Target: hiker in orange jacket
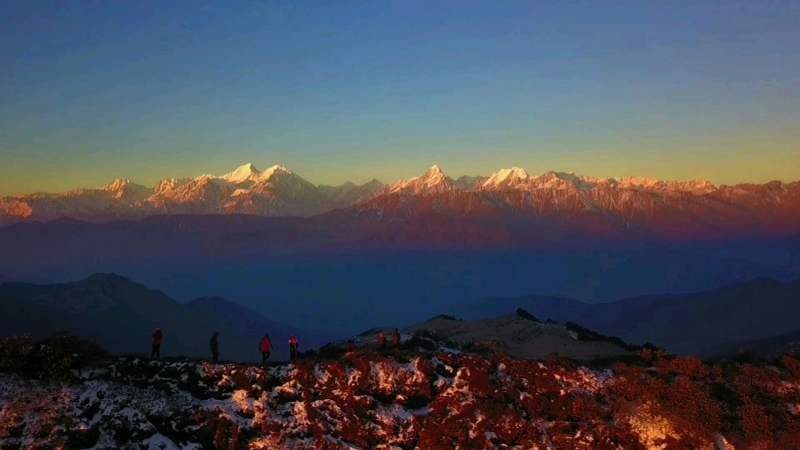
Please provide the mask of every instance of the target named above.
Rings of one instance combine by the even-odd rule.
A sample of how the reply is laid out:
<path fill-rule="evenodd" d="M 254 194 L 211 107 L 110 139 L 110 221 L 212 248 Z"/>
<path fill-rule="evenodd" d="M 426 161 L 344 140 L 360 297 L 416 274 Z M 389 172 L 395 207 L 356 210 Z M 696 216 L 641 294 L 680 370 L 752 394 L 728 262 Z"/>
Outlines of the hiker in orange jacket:
<path fill-rule="evenodd" d="M 261 340 L 259 344 L 259 349 L 262 355 L 262 365 L 266 365 L 267 361 L 269 358 L 271 353 L 272 345 L 268 332 L 264 336 Z"/>

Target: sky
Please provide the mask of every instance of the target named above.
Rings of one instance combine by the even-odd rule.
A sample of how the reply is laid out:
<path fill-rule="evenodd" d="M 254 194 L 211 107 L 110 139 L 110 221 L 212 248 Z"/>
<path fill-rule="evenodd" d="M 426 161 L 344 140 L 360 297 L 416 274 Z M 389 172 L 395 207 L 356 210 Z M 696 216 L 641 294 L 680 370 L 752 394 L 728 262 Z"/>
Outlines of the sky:
<path fill-rule="evenodd" d="M 363 182 L 375 177 L 387 183 L 420 174 L 436 162 L 451 176 L 490 173 L 503 167 L 520 166 L 534 174 L 556 169 L 594 176 L 644 176 L 668 179 L 707 179 L 720 183 L 800 180 L 800 1 L 612 1 L 365 1 L 127 2 L 10 0 L 0 4 L 0 193 L 9 195 L 103 185 L 120 176 L 151 186 L 160 178 L 224 173 L 247 161 L 261 168 L 280 163 L 315 183 Z"/>

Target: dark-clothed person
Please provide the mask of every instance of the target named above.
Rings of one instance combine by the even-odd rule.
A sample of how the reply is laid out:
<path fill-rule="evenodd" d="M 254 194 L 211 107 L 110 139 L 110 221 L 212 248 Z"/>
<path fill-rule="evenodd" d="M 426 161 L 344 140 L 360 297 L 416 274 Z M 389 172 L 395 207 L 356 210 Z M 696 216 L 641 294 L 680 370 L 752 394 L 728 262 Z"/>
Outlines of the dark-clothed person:
<path fill-rule="evenodd" d="M 163 333 L 161 329 L 157 328 L 152 335 L 151 359 L 160 359 L 160 350 L 163 340 Z"/>
<path fill-rule="evenodd" d="M 210 348 L 212 355 L 212 361 L 216 364 L 219 360 L 219 333 L 215 331 L 212 336 L 210 340 Z"/>

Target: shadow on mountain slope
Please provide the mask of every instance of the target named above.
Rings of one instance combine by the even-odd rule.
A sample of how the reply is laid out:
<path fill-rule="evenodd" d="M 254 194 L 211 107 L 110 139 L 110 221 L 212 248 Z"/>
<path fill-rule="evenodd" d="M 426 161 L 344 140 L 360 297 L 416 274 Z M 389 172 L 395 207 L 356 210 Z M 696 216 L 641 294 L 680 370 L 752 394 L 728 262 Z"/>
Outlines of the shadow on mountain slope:
<path fill-rule="evenodd" d="M 151 332 L 160 327 L 165 333 L 162 355 L 209 355 L 209 338 L 214 331 L 220 331 L 222 359 L 241 360 L 254 360 L 260 358 L 257 345 L 264 332 L 269 332 L 275 348 L 273 358 L 284 359 L 288 356 L 287 340 L 293 334 L 297 334 L 306 348 L 327 342 L 327 337 L 268 319 L 256 312 L 220 298 L 205 298 L 182 304 L 162 293 L 114 274 L 97 274 L 83 280 L 69 283 L 45 285 L 22 283 L 5 283 L 0 286 L 0 328 L 5 336 L 25 334 L 41 337 L 62 332 L 67 332 L 93 340 L 114 353 L 149 353 Z"/>
<path fill-rule="evenodd" d="M 543 296 L 490 299 L 465 306 L 463 312 L 465 317 L 489 317 L 521 307 L 542 318 L 549 318 L 560 322 L 573 321 L 603 333 L 618 336 L 629 342 L 650 342 L 677 353 L 709 356 L 717 353 L 722 346 L 736 342 L 767 338 L 796 330 L 800 309 L 800 281 L 785 282 L 763 278 L 756 279 L 711 290 L 686 294 L 671 294 L 640 296 L 614 302 L 591 304 L 563 298 Z"/>

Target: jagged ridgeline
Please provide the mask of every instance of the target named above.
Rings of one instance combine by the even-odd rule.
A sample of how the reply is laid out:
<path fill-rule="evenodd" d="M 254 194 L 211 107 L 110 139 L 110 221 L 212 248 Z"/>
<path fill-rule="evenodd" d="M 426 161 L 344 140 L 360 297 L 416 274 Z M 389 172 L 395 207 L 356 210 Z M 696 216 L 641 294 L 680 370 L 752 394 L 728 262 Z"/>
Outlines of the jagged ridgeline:
<path fill-rule="evenodd" d="M 535 229 L 514 237 L 515 241 L 527 242 L 546 231 L 545 240 L 558 238 L 562 227 L 569 233 L 581 232 L 602 240 L 646 237 L 670 240 L 684 240 L 793 235 L 800 229 L 800 183 L 771 182 L 764 184 L 715 185 L 707 181 L 666 181 L 636 177 L 600 178 L 553 171 L 533 177 L 520 167 L 500 170 L 488 176 L 463 176 L 457 179 L 450 178 L 437 166 L 431 167 L 425 174 L 387 186 L 374 179 L 360 185 L 349 182 L 337 186 L 315 185 L 284 166 L 275 165 L 263 171 L 248 163 L 226 174 L 162 180 L 153 187 L 146 187 L 125 179 L 119 179 L 100 189 L 81 189 L 59 194 L 34 194 L 0 199 L 0 223 L 67 218 L 99 222 L 159 215 L 192 214 L 245 214 L 272 217 L 307 217 L 330 213 L 319 219 L 332 227 L 355 221 L 375 221 L 420 219 L 437 213 L 479 221 L 461 232 L 483 232 L 482 240 L 489 244 L 510 239 L 478 224 L 487 220 L 535 224 Z"/>
<path fill-rule="evenodd" d="M 521 359 L 485 346 L 452 347 L 464 335 L 451 332 L 460 323 L 470 330 L 487 326 L 438 316 L 423 326 L 431 333 L 405 338 L 400 347 L 380 351 L 365 344 L 330 358 L 308 352 L 292 364 L 278 363 L 265 368 L 246 364 L 213 364 L 191 361 L 153 361 L 132 357 L 110 357 L 95 346 L 73 338 L 53 338 L 42 341 L 20 338 L 2 340 L 0 350 L 0 447 L 5 448 L 130 448 L 323 449 L 414 448 L 606 448 L 610 449 L 663 448 L 664 443 L 681 448 L 797 448 L 800 437 L 796 404 L 800 403 L 800 360 L 787 356 L 771 364 L 732 361 L 712 364 L 693 358 L 676 358 L 657 350 L 639 349 L 634 357 L 598 365 L 585 365 L 565 358 Z M 450 342 L 438 341 L 432 328 L 449 330 Z M 505 323 L 516 321 L 539 324 L 526 317 L 504 317 Z"/>

